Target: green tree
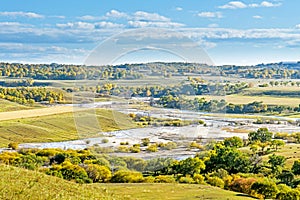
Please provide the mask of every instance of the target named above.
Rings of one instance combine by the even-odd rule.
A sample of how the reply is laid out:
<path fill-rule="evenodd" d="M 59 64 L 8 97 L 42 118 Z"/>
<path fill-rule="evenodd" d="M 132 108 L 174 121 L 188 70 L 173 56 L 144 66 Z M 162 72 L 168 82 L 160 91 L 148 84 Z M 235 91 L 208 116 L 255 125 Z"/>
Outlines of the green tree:
<path fill-rule="evenodd" d="M 243 147 L 243 141 L 240 137 L 234 136 L 235 137 L 226 138 L 224 141 L 224 145 L 228 147 L 233 147 L 238 148 Z"/>

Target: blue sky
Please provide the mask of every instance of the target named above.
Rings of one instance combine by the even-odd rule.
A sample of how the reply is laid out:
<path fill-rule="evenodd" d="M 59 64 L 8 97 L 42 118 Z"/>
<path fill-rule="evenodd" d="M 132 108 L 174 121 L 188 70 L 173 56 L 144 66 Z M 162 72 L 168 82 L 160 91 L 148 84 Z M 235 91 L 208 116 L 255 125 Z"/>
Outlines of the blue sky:
<path fill-rule="evenodd" d="M 298 12 L 300 5 L 300 1 L 292 0 L 255 0 L 241 1 L 219 0 L 153 0 L 149 1 L 143 0 L 88 0 L 84 1 L 56 0 L 47 1 L 37 0 L 1 0 L 0 5 L 0 61 L 32 63 L 84 63 L 85 59 L 96 46 L 106 39 L 123 31 L 149 27 L 160 28 L 167 28 L 173 31 L 178 31 L 195 42 L 206 51 L 215 64 L 253 64 L 284 61 L 300 61 L 300 16 Z"/>

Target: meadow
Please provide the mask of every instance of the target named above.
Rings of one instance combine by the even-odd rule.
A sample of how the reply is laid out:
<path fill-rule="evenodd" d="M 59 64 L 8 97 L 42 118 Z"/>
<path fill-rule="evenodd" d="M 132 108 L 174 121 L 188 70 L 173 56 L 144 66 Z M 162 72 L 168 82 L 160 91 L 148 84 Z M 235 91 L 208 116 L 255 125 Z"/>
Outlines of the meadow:
<path fill-rule="evenodd" d="M 225 190 L 207 185 L 189 184 L 149 184 L 145 183 L 117 184 L 80 184 L 68 181 L 55 177 L 46 175 L 42 173 L 4 165 L 0 165 L 0 172 L 1 176 L 0 187 L 0 199 L 29 199 L 33 200 L 48 199 L 85 200 L 91 200 L 95 199 L 100 200 L 129 200 L 133 199 L 138 200 L 152 200 L 156 199 L 161 200 L 169 200 L 182 199 L 186 200 L 207 199 L 241 200 L 250 199 L 254 199 L 242 194 Z"/>
<path fill-rule="evenodd" d="M 23 143 L 36 142 L 48 142 L 69 140 L 73 140 L 81 138 L 99 136 L 99 132 L 104 131 L 102 132 L 133 128 L 137 126 L 124 114 L 114 111 L 102 109 L 96 109 L 94 114 L 88 111 L 80 111 L 75 113 L 69 112 L 65 112 L 56 114 L 44 115 L 40 114 L 33 117 L 30 117 L 0 121 L 0 147 L 6 147 L 11 142 Z M 76 127 L 76 121 L 74 120 L 76 117 L 80 117 L 80 123 L 85 124 L 84 129 L 78 133 Z M 98 121 L 96 126 L 93 120 L 94 116 Z M 19 112 L 25 112 L 24 110 Z M 18 113 L 22 116 L 22 113 Z"/>

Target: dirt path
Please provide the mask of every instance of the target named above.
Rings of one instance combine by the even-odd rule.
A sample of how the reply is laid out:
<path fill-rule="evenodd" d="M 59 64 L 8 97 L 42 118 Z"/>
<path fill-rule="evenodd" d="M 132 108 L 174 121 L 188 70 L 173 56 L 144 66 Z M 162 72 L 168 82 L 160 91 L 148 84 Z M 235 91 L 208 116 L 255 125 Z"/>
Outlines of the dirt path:
<path fill-rule="evenodd" d="M 52 106 L 54 107 L 42 108 L 27 110 L 14 111 L 6 112 L 0 112 L 0 121 L 10 120 L 24 118 L 36 117 L 57 114 L 65 113 L 69 112 L 73 112 L 73 107 L 71 106 Z"/>

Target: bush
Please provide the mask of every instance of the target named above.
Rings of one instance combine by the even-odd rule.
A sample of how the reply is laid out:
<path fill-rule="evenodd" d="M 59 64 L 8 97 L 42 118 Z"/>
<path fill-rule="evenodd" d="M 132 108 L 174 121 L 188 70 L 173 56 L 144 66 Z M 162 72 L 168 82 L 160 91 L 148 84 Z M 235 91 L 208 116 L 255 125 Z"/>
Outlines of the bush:
<path fill-rule="evenodd" d="M 14 150 L 17 150 L 19 145 L 18 143 L 14 142 L 8 144 L 8 148 L 10 148 Z"/>
<path fill-rule="evenodd" d="M 155 178 L 155 183 L 174 183 L 176 182 L 175 178 L 171 175 L 160 175 L 156 177 Z"/>
<path fill-rule="evenodd" d="M 204 184 L 205 183 L 204 178 L 205 180 L 204 176 L 203 176 L 200 174 L 194 174 L 193 178 L 195 183 L 200 184 Z"/>
<path fill-rule="evenodd" d="M 103 143 L 108 143 L 110 141 L 106 138 L 104 138 L 100 141 Z"/>
<path fill-rule="evenodd" d="M 139 153 L 140 151 L 140 145 L 138 144 L 134 144 L 133 146 L 129 148 L 129 151 L 132 153 Z"/>
<path fill-rule="evenodd" d="M 275 198 L 278 191 L 277 187 L 275 183 L 269 180 L 264 179 L 266 180 L 261 180 L 256 182 L 252 184 L 251 189 L 255 193 L 252 195 L 259 197 L 261 196 L 266 199 L 271 198 Z"/>
<path fill-rule="evenodd" d="M 157 152 L 158 150 L 157 145 L 155 144 L 148 146 L 146 150 L 149 152 Z"/>
<path fill-rule="evenodd" d="M 128 152 L 131 150 L 126 146 L 119 146 L 117 151 L 120 152 Z"/>
<path fill-rule="evenodd" d="M 111 172 L 108 167 L 104 166 L 100 166 L 96 164 L 90 164 L 84 168 L 87 173 L 89 178 L 93 180 L 93 182 L 101 182 L 101 183 L 105 182 L 109 182 L 112 176 Z"/>
<path fill-rule="evenodd" d="M 165 150 L 171 150 L 176 148 L 177 146 L 178 145 L 174 142 L 170 142 L 166 143 L 164 144 L 165 143 L 160 143 L 158 146 Z"/>
<path fill-rule="evenodd" d="M 230 185 L 229 188 L 234 191 L 243 193 L 250 194 L 251 192 L 251 187 L 253 183 L 257 181 L 255 178 L 236 178 L 238 179 L 234 179 Z"/>
<path fill-rule="evenodd" d="M 142 173 L 133 171 L 125 170 L 119 170 L 121 171 L 117 171 L 113 176 L 112 175 L 111 182 L 116 183 L 137 183 L 144 182 L 144 179 Z"/>
<path fill-rule="evenodd" d="M 300 200 L 300 193 L 299 191 L 295 189 L 290 189 L 292 190 L 285 191 L 281 191 L 276 195 L 276 199 L 279 200 Z"/>
<path fill-rule="evenodd" d="M 221 178 L 217 177 L 208 177 L 207 179 L 207 183 L 211 184 L 210 185 L 222 188 L 224 188 L 225 183 L 224 182 Z"/>
<path fill-rule="evenodd" d="M 184 177 L 180 177 L 179 182 L 179 183 L 183 183 L 190 184 L 195 183 L 194 179 L 192 177 L 188 176 L 182 176 Z"/>
<path fill-rule="evenodd" d="M 142 141 L 142 145 L 144 146 L 148 146 L 150 142 L 150 139 L 148 138 L 143 138 Z"/>
<path fill-rule="evenodd" d="M 61 175 L 64 179 L 68 180 L 72 180 L 77 182 L 80 183 L 89 183 L 93 181 L 90 179 L 89 178 L 86 171 L 81 167 L 77 165 L 73 165 L 73 164 L 69 162 L 65 162 L 60 166 L 50 168 L 50 174 L 52 175 L 59 176 Z"/>
<path fill-rule="evenodd" d="M 203 147 L 199 144 L 194 141 L 190 143 L 189 147 L 192 148 L 203 149 Z"/>

